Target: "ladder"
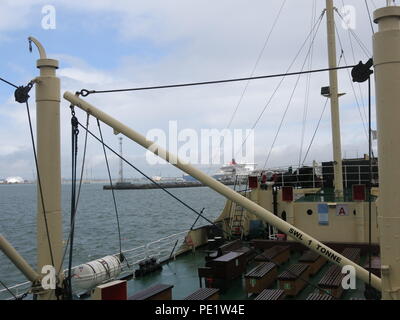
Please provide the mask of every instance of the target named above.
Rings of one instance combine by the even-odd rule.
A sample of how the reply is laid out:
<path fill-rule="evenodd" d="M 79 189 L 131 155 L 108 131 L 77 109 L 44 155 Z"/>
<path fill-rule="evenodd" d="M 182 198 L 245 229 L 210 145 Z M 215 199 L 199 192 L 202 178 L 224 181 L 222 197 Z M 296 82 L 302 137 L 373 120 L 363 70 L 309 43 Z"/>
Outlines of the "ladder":
<path fill-rule="evenodd" d="M 230 209 L 230 229 L 229 227 L 231 238 L 238 238 L 243 239 L 244 233 L 244 226 L 247 220 L 247 216 L 243 207 L 233 202 Z M 248 180 L 247 176 L 236 175 L 235 177 L 234 190 L 241 194 L 245 197 L 247 197 L 248 191 Z"/>

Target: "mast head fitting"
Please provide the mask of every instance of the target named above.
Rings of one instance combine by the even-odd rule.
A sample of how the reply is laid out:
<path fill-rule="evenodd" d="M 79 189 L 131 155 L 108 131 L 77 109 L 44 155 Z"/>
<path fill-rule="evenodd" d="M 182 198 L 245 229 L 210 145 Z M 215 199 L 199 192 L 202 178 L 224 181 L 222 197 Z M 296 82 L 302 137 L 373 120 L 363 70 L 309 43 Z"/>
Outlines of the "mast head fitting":
<path fill-rule="evenodd" d="M 33 85 L 33 83 L 31 82 L 26 86 L 20 86 L 14 91 L 15 100 L 20 103 L 24 103 L 27 102 L 30 96 L 28 94 L 31 89 Z"/>
<path fill-rule="evenodd" d="M 373 62 L 372 58 L 370 58 L 364 65 L 361 61 L 352 69 L 351 73 L 353 81 L 354 82 L 365 82 L 370 76 L 373 72 L 371 69 Z"/>

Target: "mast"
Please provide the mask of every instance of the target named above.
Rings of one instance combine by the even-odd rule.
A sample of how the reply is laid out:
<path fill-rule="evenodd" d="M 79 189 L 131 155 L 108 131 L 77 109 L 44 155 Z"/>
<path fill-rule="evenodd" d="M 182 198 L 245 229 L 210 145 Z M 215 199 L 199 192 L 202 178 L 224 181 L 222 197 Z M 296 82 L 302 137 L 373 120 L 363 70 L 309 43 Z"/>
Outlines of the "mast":
<path fill-rule="evenodd" d="M 399 168 L 400 158 L 399 132 L 400 114 L 399 104 L 400 98 L 399 82 L 400 76 L 400 7 L 394 6 L 389 6 L 374 11 L 374 21 L 379 25 L 379 30 L 373 36 L 373 50 L 375 77 L 376 105 L 378 135 L 379 171 L 379 197 L 377 202 L 380 239 L 380 247 L 382 278 L 382 299 L 400 299 L 400 252 L 399 248 L 400 228 L 400 203 L 399 190 L 400 172 Z"/>
<path fill-rule="evenodd" d="M 123 183 L 123 162 L 122 158 L 123 154 L 122 149 L 122 139 L 124 138 L 120 137 L 119 138 L 120 154 L 121 158 L 120 156 L 119 173 L 119 177 L 120 183 Z"/>
<path fill-rule="evenodd" d="M 329 95 L 331 107 L 331 116 L 332 136 L 334 168 L 334 182 L 335 196 L 339 198 L 343 196 L 343 186 L 342 163 L 341 147 L 340 126 L 338 85 L 337 70 L 330 70 L 329 73 L 330 87 L 330 91 Z M 337 68 L 336 49 L 335 28 L 333 0 L 326 0 L 327 24 L 327 39 L 329 64 L 329 68 Z"/>
<path fill-rule="evenodd" d="M 159 146 L 154 142 L 149 140 L 142 135 L 118 121 L 72 93 L 67 91 L 63 96 L 67 100 L 73 105 L 87 112 L 94 117 L 108 125 L 118 132 L 129 138 L 191 176 L 222 195 L 246 209 L 249 212 L 254 214 L 260 219 L 265 221 L 291 237 L 292 239 L 301 243 L 330 261 L 341 266 L 346 266 L 350 265 L 355 268 L 357 277 L 368 283 L 369 278 L 369 272 L 352 261 L 331 249 L 314 238 L 288 223 L 243 195 L 218 181 L 210 177 L 198 169 L 192 166 L 175 155 Z M 379 278 L 372 274 L 371 277 L 371 284 L 375 289 L 380 290 L 381 286 L 381 282 Z"/>
<path fill-rule="evenodd" d="M 48 59 L 45 51 L 42 45 L 33 37 L 29 37 L 29 41 L 32 41 L 37 47 L 41 58 L 37 60 L 37 67 L 40 71 L 40 76 L 35 79 L 36 87 L 36 111 L 37 133 L 38 182 L 37 195 L 37 265 L 39 275 L 42 271 L 43 266 L 49 265 L 55 267 L 56 272 L 61 269 L 62 249 L 62 222 L 61 199 L 61 172 L 60 149 L 60 80 L 56 76 L 56 70 L 58 67 L 58 61 L 53 59 Z M 38 299 L 56 299 L 55 290 L 51 289 L 42 294 L 38 294 Z M 49 244 L 51 244 L 51 251 Z"/>

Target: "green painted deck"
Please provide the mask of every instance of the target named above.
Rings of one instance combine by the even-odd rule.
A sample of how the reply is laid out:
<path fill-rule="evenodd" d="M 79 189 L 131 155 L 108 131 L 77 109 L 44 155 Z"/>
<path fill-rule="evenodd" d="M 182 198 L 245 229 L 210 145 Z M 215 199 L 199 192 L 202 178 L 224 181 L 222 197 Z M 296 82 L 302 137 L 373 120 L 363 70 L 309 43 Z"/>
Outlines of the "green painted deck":
<path fill-rule="evenodd" d="M 162 271 L 155 272 L 146 276 L 128 281 L 128 296 L 156 284 L 166 284 L 175 285 L 172 289 L 172 300 L 181 300 L 195 291 L 200 287 L 198 275 L 198 268 L 205 266 L 205 249 L 199 249 L 194 252 L 185 253 L 174 260 L 164 264 Z M 248 297 L 244 289 L 244 278 L 243 276 L 232 281 L 229 289 L 225 292 L 220 294 L 220 300 L 253 300 L 255 295 Z M 345 290 L 341 299 L 346 300 L 353 298 L 360 298 L 364 299 L 364 283 L 357 279 L 356 290 Z M 308 285 L 294 298 L 285 298 L 288 300 L 305 300 L 307 296 L 317 290 L 314 286 Z M 278 270 L 279 273 L 292 264 L 297 263 L 302 254 L 296 252 L 291 254 L 290 260 L 281 266 Z M 326 263 L 324 267 L 315 275 L 308 281 L 316 286 L 318 282 L 332 263 Z M 248 272 L 257 264 L 253 262 L 246 267 Z M 362 256 L 360 264 L 363 265 L 366 258 Z M 277 282 L 272 288 L 277 288 Z"/>

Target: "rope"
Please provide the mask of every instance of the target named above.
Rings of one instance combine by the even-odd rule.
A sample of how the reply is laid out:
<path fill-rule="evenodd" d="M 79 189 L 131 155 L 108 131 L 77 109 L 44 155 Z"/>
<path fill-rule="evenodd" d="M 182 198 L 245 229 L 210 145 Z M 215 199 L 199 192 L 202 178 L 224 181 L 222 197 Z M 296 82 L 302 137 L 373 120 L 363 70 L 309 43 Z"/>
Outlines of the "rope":
<path fill-rule="evenodd" d="M 43 192 L 39 169 L 35 144 L 33 131 L 28 101 L 25 102 L 26 106 L 27 114 L 29 125 L 31 139 L 34 157 L 35 165 L 37 173 L 37 177 L 39 189 L 40 197 L 43 213 L 48 243 L 50 254 L 51 261 L 53 266 L 55 265 L 54 260 L 52 247 L 51 245 L 49 229 L 48 224 L 46 212 L 44 201 L 44 197 Z"/>
<path fill-rule="evenodd" d="M 362 115 L 361 109 L 356 92 L 355 91 L 354 84 L 351 77 L 350 72 L 347 70 L 346 69 L 349 78 L 352 89 L 356 102 L 357 108 L 359 112 L 360 118 L 361 118 L 365 134 L 368 141 L 369 141 L 369 135 L 368 135 L 366 126 L 365 121 Z M 336 31 L 341 49 L 342 50 L 342 54 L 345 64 L 347 64 L 347 60 L 344 52 L 339 32 L 338 31 L 336 27 Z M 359 87 L 360 93 L 361 95 L 361 86 L 359 83 Z M 374 156 L 373 149 L 372 151 L 372 156 Z"/>
<path fill-rule="evenodd" d="M 2 78 L 0 78 L 0 80 L 11 86 L 15 87 L 13 88 L 18 88 L 18 86 Z"/>
<path fill-rule="evenodd" d="M 40 200 L 42 208 L 45 227 L 47 240 L 48 243 L 51 262 L 53 266 L 55 265 L 49 230 L 44 200 L 43 190 L 42 186 L 40 173 L 37 156 L 32 123 L 30 114 L 29 101 L 28 103 L 29 97 L 29 92 L 33 86 L 33 81 L 30 81 L 27 86 L 21 86 L 19 87 L 12 83 L 0 77 L 0 80 L 8 84 L 16 89 L 14 94 L 17 102 L 21 103 L 25 103 L 26 107 L 27 115 L 29 126 L 31 140 L 37 174 L 38 187 L 39 187 Z M 58 301 L 58 295 L 57 298 Z"/>
<path fill-rule="evenodd" d="M 76 173 L 77 169 L 76 165 L 77 163 L 78 141 L 79 130 L 78 127 L 78 120 L 75 115 L 75 112 L 73 106 L 71 106 L 71 149 L 72 153 L 71 180 L 71 204 L 70 239 L 69 247 L 70 249 L 69 255 L 68 270 L 68 279 L 67 277 L 69 299 L 72 300 L 72 265 L 73 251 L 74 229 L 75 225 L 76 205 Z"/>
<path fill-rule="evenodd" d="M 254 66 L 250 74 L 250 77 L 254 77 L 253 76 L 257 68 L 263 54 L 271 36 L 273 31 L 274 30 L 280 16 L 283 8 L 286 2 L 286 0 L 284 0 L 279 10 L 277 15 L 274 20 L 273 24 L 267 36 L 263 46 L 258 56 Z M 248 80 L 245 85 L 245 86 L 237 103 L 232 115 L 231 116 L 227 126 L 224 128 L 226 129 L 230 128 L 239 107 L 240 106 L 245 94 L 250 83 L 250 80 Z M 219 148 L 221 150 L 223 141 L 221 139 Z M 211 161 L 210 168 L 207 170 L 209 171 L 212 165 L 213 161 Z M 213 155 L 212 157 L 211 155 L 212 160 L 214 159 Z"/>
<path fill-rule="evenodd" d="M 364 118 L 367 119 L 367 115 L 365 110 L 366 108 L 366 106 L 363 94 L 361 88 L 361 84 L 357 82 L 362 106 L 364 106 L 363 110 Z M 352 54 L 353 62 L 355 65 L 356 63 L 356 61 L 354 48 L 352 39 L 350 31 L 348 29 L 347 33 L 350 46 Z M 342 0 L 342 5 L 345 6 L 344 1 Z M 376 6 L 375 7 L 376 9 Z"/>
<path fill-rule="evenodd" d="M 251 80 L 256 80 L 273 78 L 290 76 L 302 74 L 314 73 L 351 68 L 355 67 L 355 64 L 350 66 L 345 66 L 333 68 L 324 68 L 305 71 L 299 72 L 290 72 L 258 76 L 239 78 L 226 79 L 220 80 L 216 80 L 200 82 L 185 83 L 155 86 L 119 89 L 105 90 L 91 90 L 83 89 L 78 93 L 84 97 L 85 97 L 91 94 L 106 93 L 111 93 L 133 91 L 139 91 L 148 90 L 165 89 L 183 87 L 218 84 Z"/>
<path fill-rule="evenodd" d="M 297 53 L 293 60 L 287 69 L 286 73 L 279 75 L 283 78 L 281 80 L 275 88 L 273 92 L 268 101 L 259 115 L 253 125 L 251 129 L 253 130 L 257 125 L 265 111 L 270 104 L 273 98 L 285 79 L 286 76 L 291 75 L 298 75 L 311 73 L 313 72 L 307 71 L 303 71 L 299 72 L 289 73 L 289 71 L 297 59 L 308 40 L 313 33 L 313 32 L 315 28 L 319 29 L 319 27 L 322 21 L 322 19 L 325 13 L 325 11 L 323 11 L 315 24 L 303 43 Z M 250 135 L 250 133 L 249 133 L 244 140 L 237 154 L 241 151 L 247 140 Z M 326 71 L 331 70 L 328 68 L 324 70 Z M 322 69 L 319 70 L 322 71 Z"/>
<path fill-rule="evenodd" d="M 15 299 L 16 300 L 18 299 L 17 296 L 4 284 L 0 279 L 0 284 L 12 295 Z"/>
<path fill-rule="evenodd" d="M 355 33 L 352 29 L 348 28 L 349 32 L 354 38 L 357 42 L 364 53 L 367 57 L 368 58 L 372 56 L 369 50 L 363 43 Z M 346 24 L 346 22 L 345 20 L 338 10 L 335 7 L 335 11 L 343 22 Z"/>
<path fill-rule="evenodd" d="M 109 164 L 106 151 L 100 124 L 100 122 L 97 118 L 97 123 L 99 131 L 102 146 L 106 164 L 108 175 L 109 180 L 112 194 L 113 201 L 115 212 L 117 223 L 119 242 L 119 251 L 121 255 L 122 253 L 122 247 L 121 236 L 119 218 L 117 205 L 113 186 L 112 181 L 111 173 L 110 172 Z"/>
<path fill-rule="evenodd" d="M 79 122 L 79 125 L 87 131 L 92 137 L 104 145 L 102 146 L 106 148 L 109 150 L 118 157 L 135 170 L 142 175 L 152 183 L 165 192 L 180 203 L 193 212 L 197 215 L 203 218 L 203 219 L 211 224 L 221 231 L 227 234 L 229 234 L 229 233 L 222 229 L 217 225 L 213 222 L 207 218 L 183 201 L 163 187 L 158 183 L 148 176 L 143 172 L 119 154 L 89 130 L 85 128 Z"/>
<path fill-rule="evenodd" d="M 262 49 L 258 57 L 250 75 L 251 78 L 254 74 L 256 69 L 259 63 L 273 31 L 281 14 L 283 8 L 286 2 L 286 0 L 284 0 L 273 23 L 272 27 L 269 32 L 265 41 Z M 227 126 L 228 129 L 232 123 L 238 109 L 241 103 L 250 82 L 248 79 L 237 104 L 231 117 Z"/>
<path fill-rule="evenodd" d="M 360 105 L 355 90 L 353 81 L 352 81 L 350 73 L 347 71 L 348 75 L 352 89 L 356 102 L 357 107 L 362 121 L 364 130 L 367 137 L 368 140 L 368 138 L 367 131 L 364 118 L 362 114 Z M 338 37 L 340 47 L 341 47 L 343 57 L 345 64 L 347 64 L 347 60 L 344 52 L 341 39 L 338 30 L 335 25 L 336 31 L 336 33 Z"/>
<path fill-rule="evenodd" d="M 301 75 L 298 75 L 295 85 L 293 89 L 289 98 L 289 100 L 279 125 L 272 144 L 270 149 L 263 167 L 263 171 L 265 169 L 270 158 L 273 148 L 275 144 L 285 118 L 288 110 L 290 106 L 299 82 Z M 310 45 L 303 63 L 301 69 L 302 70 L 303 70 L 312 50 L 315 39 L 319 29 L 320 24 L 322 20 L 321 19 L 319 23 L 314 35 L 313 36 L 310 40 L 311 40 Z M 311 31 L 313 32 L 314 28 Z"/>
<path fill-rule="evenodd" d="M 369 20 L 371 29 L 372 31 L 372 35 L 374 34 L 374 30 L 372 20 L 371 15 L 367 1 L 368 0 L 364 0 L 365 5 L 367 10 Z"/>
<path fill-rule="evenodd" d="M 318 122 L 315 130 L 313 134 L 312 138 L 308 147 L 305 155 L 302 162 L 302 166 L 303 166 L 308 155 L 310 149 L 315 137 L 320 125 L 320 123 L 321 121 L 326 108 L 329 98 L 326 99 L 326 100 L 322 111 Z"/>
<path fill-rule="evenodd" d="M 298 165 L 300 168 L 303 150 L 304 140 L 306 128 L 307 119 L 309 103 L 310 90 L 311 82 L 311 74 L 308 74 L 307 77 L 306 87 L 305 94 L 305 98 L 303 110 L 303 117 L 302 128 L 301 139 L 299 155 L 299 160 Z M 313 3 L 311 19 L 311 29 L 315 22 L 316 8 L 316 0 L 314 0 Z M 312 47 L 308 65 L 308 69 L 312 69 L 313 59 L 313 55 L 314 51 Z M 311 44 L 311 39 L 310 42 Z"/>
<path fill-rule="evenodd" d="M 60 273 L 66 256 L 66 252 L 71 238 L 72 226 L 75 226 L 75 221 L 78 204 L 80 196 L 82 182 L 83 180 L 83 173 L 86 155 L 87 143 L 87 132 L 85 132 L 85 137 L 84 150 L 82 162 L 82 166 L 80 179 L 78 193 L 76 199 L 75 209 L 75 213 L 73 217 L 72 223 L 71 223 L 69 235 L 66 243 L 63 255 L 58 273 Z M 89 126 L 89 114 L 87 114 L 86 128 L 87 127 Z"/>
<path fill-rule="evenodd" d="M 87 146 L 87 142 L 88 134 L 86 130 L 85 132 L 85 136 L 83 154 L 82 163 L 80 176 L 80 180 L 79 184 L 77 197 L 75 206 L 77 207 L 79 202 L 80 197 L 81 187 L 82 186 L 84 170 L 86 157 Z M 89 125 L 89 118 L 90 116 L 88 112 L 87 114 L 86 127 L 90 126 Z"/>

